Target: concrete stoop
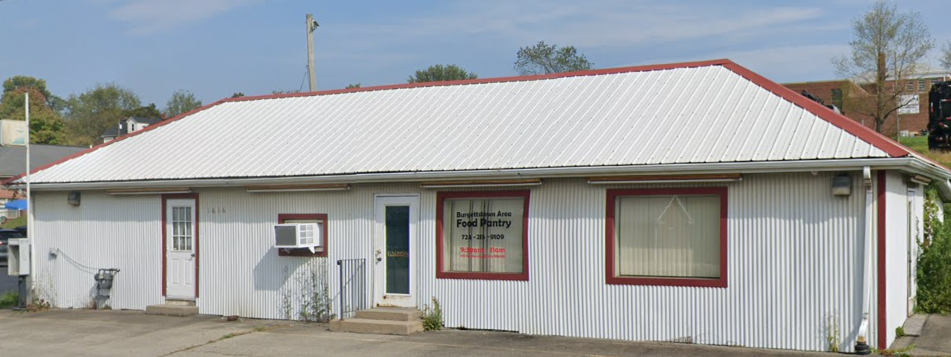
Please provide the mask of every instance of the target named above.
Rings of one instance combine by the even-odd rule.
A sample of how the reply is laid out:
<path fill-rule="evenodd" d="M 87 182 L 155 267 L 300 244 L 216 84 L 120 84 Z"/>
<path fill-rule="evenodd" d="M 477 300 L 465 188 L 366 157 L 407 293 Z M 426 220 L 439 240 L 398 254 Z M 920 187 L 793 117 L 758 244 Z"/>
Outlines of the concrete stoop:
<path fill-rule="evenodd" d="M 909 317 L 904 324 L 903 327 L 906 336 L 920 336 L 923 328 L 926 322 L 928 315 L 916 314 Z"/>
<path fill-rule="evenodd" d="M 374 334 L 405 335 L 423 331 L 424 330 L 419 311 L 415 309 L 389 308 L 375 308 L 373 309 L 357 311 L 354 318 L 343 320 L 334 320 L 330 322 L 330 330 L 335 331 Z"/>
<path fill-rule="evenodd" d="M 194 301 L 181 301 L 169 300 L 164 304 L 147 306 L 145 312 L 146 314 L 155 315 L 176 316 L 180 317 L 198 315 L 198 309 Z"/>

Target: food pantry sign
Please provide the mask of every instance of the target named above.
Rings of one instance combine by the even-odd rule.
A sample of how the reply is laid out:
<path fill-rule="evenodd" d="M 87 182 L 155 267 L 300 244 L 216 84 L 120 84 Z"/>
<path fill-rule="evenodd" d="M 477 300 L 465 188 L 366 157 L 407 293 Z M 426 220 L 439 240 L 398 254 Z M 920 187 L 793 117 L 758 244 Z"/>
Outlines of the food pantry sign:
<path fill-rule="evenodd" d="M 439 193 L 437 200 L 439 205 L 437 217 L 438 224 L 437 241 L 439 252 L 437 259 L 439 269 L 437 277 L 444 278 L 460 278 L 522 280 L 527 279 L 527 255 L 526 224 L 527 220 L 529 191 L 503 191 L 499 192 L 457 192 Z"/>

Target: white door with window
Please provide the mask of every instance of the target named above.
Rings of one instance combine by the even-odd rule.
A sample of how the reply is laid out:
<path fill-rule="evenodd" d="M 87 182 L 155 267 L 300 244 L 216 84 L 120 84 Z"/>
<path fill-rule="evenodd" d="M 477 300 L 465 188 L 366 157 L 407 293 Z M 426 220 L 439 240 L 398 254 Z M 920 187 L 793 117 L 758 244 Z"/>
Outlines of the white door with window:
<path fill-rule="evenodd" d="M 196 266 L 195 245 L 196 223 L 196 207 L 194 199 L 169 199 L 166 203 L 166 281 L 166 298 L 172 299 L 195 300 L 195 278 Z"/>
<path fill-rule="evenodd" d="M 375 222 L 373 251 L 374 291 L 374 306 L 416 307 L 416 301 L 413 295 L 415 288 L 415 269 L 412 256 L 417 238 L 417 226 L 419 206 L 419 197 L 415 195 L 407 196 L 376 195 L 374 209 Z"/>

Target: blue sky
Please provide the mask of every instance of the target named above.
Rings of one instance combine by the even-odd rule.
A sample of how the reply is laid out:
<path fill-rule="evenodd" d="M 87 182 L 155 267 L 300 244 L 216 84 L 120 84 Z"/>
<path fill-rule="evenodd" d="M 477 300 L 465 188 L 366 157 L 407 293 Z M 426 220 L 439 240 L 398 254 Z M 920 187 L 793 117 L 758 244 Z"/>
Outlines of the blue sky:
<path fill-rule="evenodd" d="M 543 40 L 550 44 L 573 45 L 599 68 L 729 58 L 777 82 L 795 82 L 836 78 L 829 58 L 849 51 L 850 21 L 871 6 L 871 0 L 728 1 L 538 0 L 428 1 L 171 0 L 1 0 L 0 5 L 0 80 L 19 74 L 47 79 L 49 90 L 62 97 L 83 92 L 97 84 L 113 82 L 136 92 L 145 103 L 155 103 L 162 109 L 173 90 L 192 90 L 206 105 L 239 91 L 251 95 L 301 88 L 306 66 L 305 13 L 313 13 L 320 26 L 315 33 L 318 89 L 337 89 L 356 82 L 364 86 L 403 83 L 414 71 L 435 64 L 456 64 L 485 78 L 516 75 L 512 67 L 517 49 Z M 951 39 L 946 1 L 900 1 L 899 11 L 920 11 L 939 47 Z M 930 62 L 937 64 L 937 49 Z"/>

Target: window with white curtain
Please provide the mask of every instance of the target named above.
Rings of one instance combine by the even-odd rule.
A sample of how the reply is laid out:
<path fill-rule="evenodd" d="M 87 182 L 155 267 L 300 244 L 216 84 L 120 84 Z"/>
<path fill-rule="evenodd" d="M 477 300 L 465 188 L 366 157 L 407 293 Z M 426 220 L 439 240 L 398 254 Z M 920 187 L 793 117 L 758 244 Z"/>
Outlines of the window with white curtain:
<path fill-rule="evenodd" d="M 719 187 L 705 188 L 609 190 L 608 217 L 614 225 L 609 228 L 609 259 L 610 265 L 609 283 L 632 284 L 708 286 L 725 286 L 725 230 L 726 189 Z"/>
<path fill-rule="evenodd" d="M 475 192 L 441 192 L 437 194 L 438 209 L 437 226 L 442 228 L 437 231 L 437 278 L 445 278 L 503 280 L 528 280 L 527 257 L 527 227 L 529 191 L 477 191 Z"/>

